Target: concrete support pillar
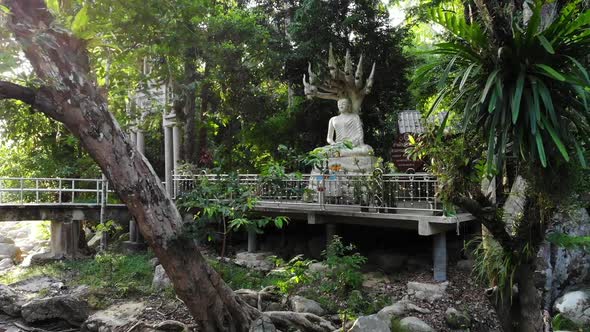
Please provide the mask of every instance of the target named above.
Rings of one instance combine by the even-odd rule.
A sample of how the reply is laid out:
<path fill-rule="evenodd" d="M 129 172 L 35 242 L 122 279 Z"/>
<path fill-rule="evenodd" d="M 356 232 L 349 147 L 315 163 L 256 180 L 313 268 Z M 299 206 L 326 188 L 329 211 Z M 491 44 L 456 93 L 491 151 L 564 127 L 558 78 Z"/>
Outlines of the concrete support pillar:
<path fill-rule="evenodd" d="M 60 221 L 51 220 L 51 255 L 55 258 L 61 258 L 65 257 L 70 258 L 74 258 L 78 256 L 78 243 L 80 236 L 80 220 Z"/>
<path fill-rule="evenodd" d="M 326 246 L 328 246 L 330 244 L 333 239 L 336 234 L 337 236 L 337 229 L 336 224 L 326 224 Z"/>
<path fill-rule="evenodd" d="M 257 248 L 257 233 L 253 230 L 249 230 L 248 233 L 248 252 L 251 253 L 252 253 L 256 252 Z"/>
<path fill-rule="evenodd" d="M 433 235 L 433 261 L 434 281 L 447 281 L 447 251 L 446 234 L 447 233 L 443 232 L 438 234 Z"/>

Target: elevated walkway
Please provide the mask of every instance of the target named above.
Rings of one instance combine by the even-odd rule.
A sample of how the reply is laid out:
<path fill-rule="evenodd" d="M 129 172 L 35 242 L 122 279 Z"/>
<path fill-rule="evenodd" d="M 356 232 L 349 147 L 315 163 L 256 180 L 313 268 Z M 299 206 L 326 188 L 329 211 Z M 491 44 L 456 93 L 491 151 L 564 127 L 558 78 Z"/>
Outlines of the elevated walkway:
<path fill-rule="evenodd" d="M 331 239 L 337 224 L 351 224 L 412 230 L 423 236 L 433 236 L 434 279 L 446 280 L 446 232 L 458 228 L 460 224 L 474 220 L 473 216 L 463 213 L 450 217 L 444 216 L 437 194 L 438 186 L 436 178 L 428 174 L 375 174 L 368 175 L 320 175 L 302 174 L 276 178 L 266 178 L 256 174 L 226 175 L 175 175 L 169 190 L 175 200 L 206 182 L 231 182 L 247 187 L 257 200 L 254 211 L 265 215 L 290 217 L 293 221 L 326 226 L 326 238 Z M 108 182 L 100 179 L 30 178 L 0 178 L 0 221 L 52 220 L 52 247 L 58 255 L 75 256 L 75 242 L 80 231 L 79 222 L 83 220 L 111 220 L 126 221 L 130 218 L 127 209 L 108 188 Z M 135 222 L 130 222 L 130 238 L 133 243 L 141 241 Z M 249 250 L 256 250 L 256 234 L 249 234 Z"/>

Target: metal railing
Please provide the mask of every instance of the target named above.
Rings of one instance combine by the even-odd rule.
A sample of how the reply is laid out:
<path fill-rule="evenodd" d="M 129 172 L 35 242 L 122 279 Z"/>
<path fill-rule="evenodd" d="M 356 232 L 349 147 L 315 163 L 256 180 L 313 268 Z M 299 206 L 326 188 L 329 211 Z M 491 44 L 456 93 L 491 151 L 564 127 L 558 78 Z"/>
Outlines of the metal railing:
<path fill-rule="evenodd" d="M 216 182 L 233 180 L 246 188 L 262 204 L 299 206 L 303 210 L 311 206 L 322 209 L 332 209 L 369 211 L 383 213 L 423 212 L 435 214 L 441 213 L 442 209 L 437 197 L 438 184 L 436 177 L 426 173 L 408 174 L 397 173 L 393 174 L 383 174 L 375 172 L 370 175 L 352 175 L 332 174 L 328 175 L 308 174 L 288 175 L 284 177 L 264 177 L 257 174 L 240 174 L 236 176 L 207 174 L 195 175 L 186 175 L 174 174 L 173 179 L 173 198 L 178 198 L 201 185 L 203 181 Z M 51 178 L 0 178 L 0 205 L 31 205 L 35 204 L 54 205 L 101 205 L 104 199 L 108 204 L 119 204 L 117 198 L 108 187 L 108 182 L 100 179 Z M 103 186 L 107 188 L 103 196 Z"/>
<path fill-rule="evenodd" d="M 60 178 L 29 178 L 5 177 L 0 179 L 0 204 L 25 205 L 41 204 L 46 205 L 100 205 L 103 201 L 116 203 L 116 199 L 114 195 L 109 196 L 112 191 L 108 189 L 108 181 L 104 181 L 100 179 Z M 102 190 L 104 185 L 106 189 L 104 196 Z"/>
<path fill-rule="evenodd" d="M 241 174 L 234 176 L 233 180 L 246 187 L 258 200 L 258 204 L 293 205 L 304 204 L 308 206 L 313 205 L 318 206 L 322 209 L 331 208 L 366 210 L 383 213 L 425 212 L 435 214 L 442 213 L 442 209 L 437 197 L 438 184 L 436 177 L 426 173 L 408 174 L 399 173 L 389 174 L 383 174 L 376 172 L 370 175 L 350 175 L 332 174 L 328 175 L 310 174 L 288 175 L 280 178 L 264 177 L 257 174 Z M 220 175 L 205 174 L 197 175 L 179 175 L 173 175 L 174 185 L 174 197 L 177 198 L 201 185 L 201 181 L 213 182 L 231 180 L 232 176 L 224 174 Z"/>

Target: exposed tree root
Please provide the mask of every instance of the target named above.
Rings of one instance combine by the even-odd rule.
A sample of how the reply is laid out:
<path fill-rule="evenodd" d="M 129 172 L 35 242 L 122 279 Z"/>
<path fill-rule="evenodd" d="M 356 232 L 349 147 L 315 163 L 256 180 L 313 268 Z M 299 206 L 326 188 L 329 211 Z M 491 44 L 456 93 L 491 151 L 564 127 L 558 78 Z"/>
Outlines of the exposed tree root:
<path fill-rule="evenodd" d="M 269 311 L 264 313 L 264 315 L 268 316 L 274 324 L 279 328 L 293 327 L 305 332 L 327 332 L 336 330 L 332 323 L 321 317 L 308 313 L 301 313 L 289 311 Z"/>

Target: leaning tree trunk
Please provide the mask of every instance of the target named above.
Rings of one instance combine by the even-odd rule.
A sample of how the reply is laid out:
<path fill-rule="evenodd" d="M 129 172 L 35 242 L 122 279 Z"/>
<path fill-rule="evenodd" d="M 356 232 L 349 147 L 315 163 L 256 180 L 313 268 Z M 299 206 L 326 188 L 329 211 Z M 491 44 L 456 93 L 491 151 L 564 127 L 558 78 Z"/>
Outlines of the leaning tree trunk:
<path fill-rule="evenodd" d="M 54 25 L 54 18 L 47 9 L 43 0 L 4 0 L 3 2 L 11 11 L 8 27 L 22 46 L 37 75 L 47 85 L 36 91 L 4 82 L 0 87 L 0 98 L 17 98 L 29 103 L 50 117 L 64 124 L 81 142 L 84 147 L 98 164 L 131 214 L 138 223 L 142 234 L 159 259 L 173 283 L 176 293 L 183 300 L 203 331 L 247 331 L 251 321 L 259 313 L 239 299 L 208 264 L 198 250 L 193 240 L 183 235 L 181 217 L 149 163 L 132 145 L 112 115 L 107 110 L 107 102 L 100 93 L 95 79 L 91 76 L 85 43 Z"/>

